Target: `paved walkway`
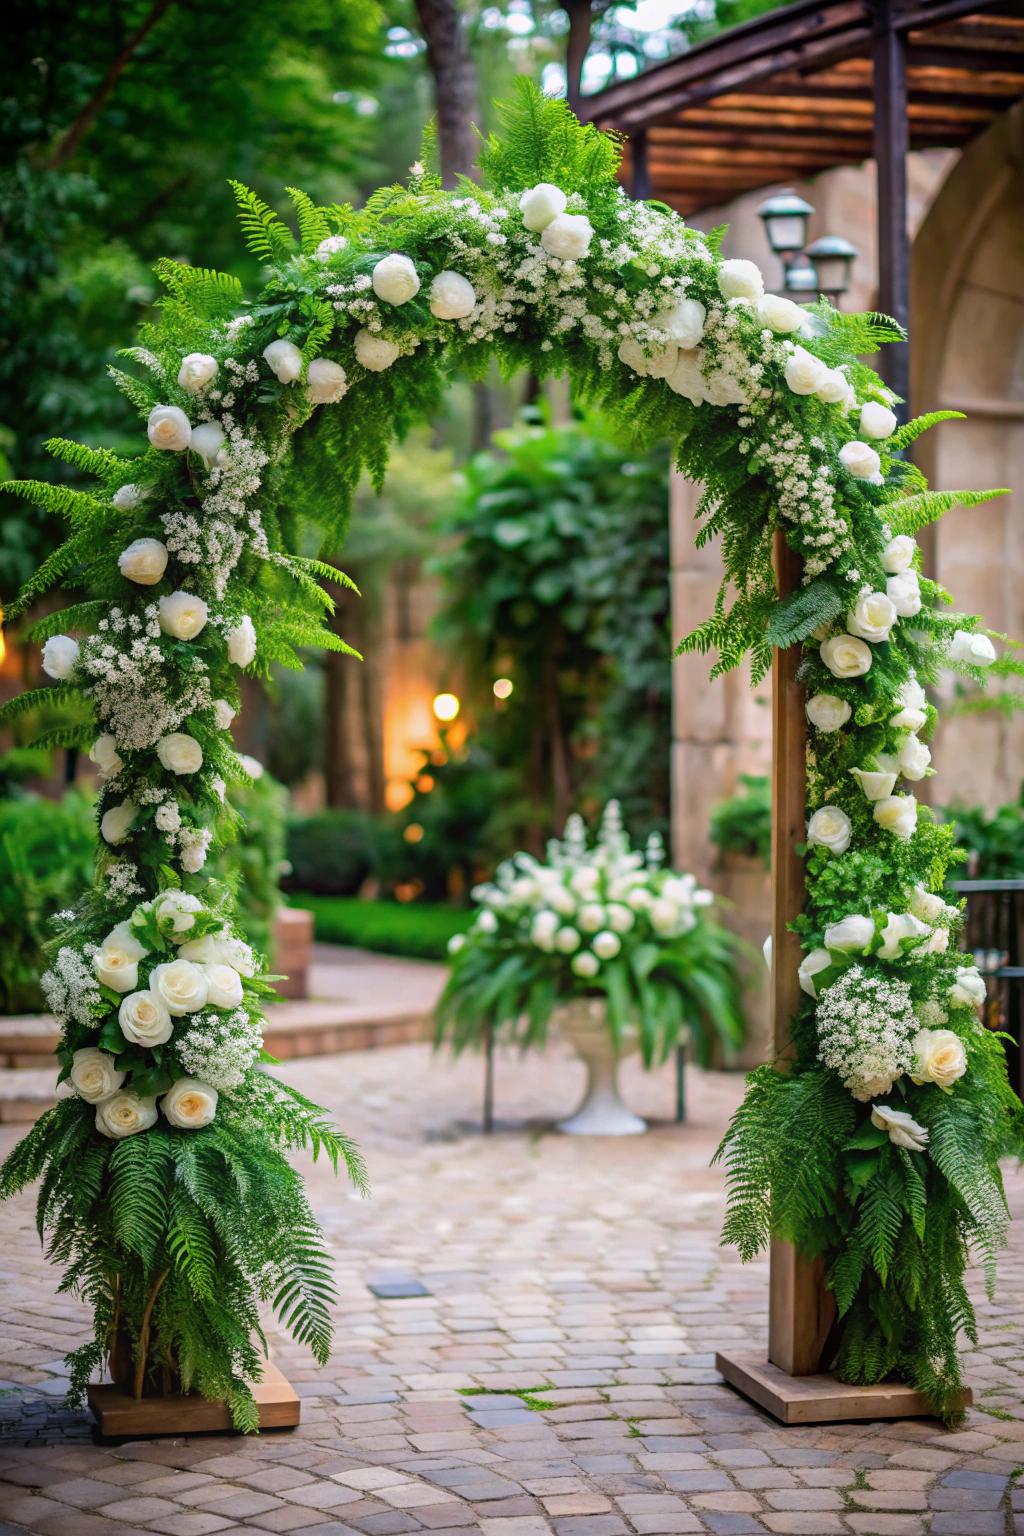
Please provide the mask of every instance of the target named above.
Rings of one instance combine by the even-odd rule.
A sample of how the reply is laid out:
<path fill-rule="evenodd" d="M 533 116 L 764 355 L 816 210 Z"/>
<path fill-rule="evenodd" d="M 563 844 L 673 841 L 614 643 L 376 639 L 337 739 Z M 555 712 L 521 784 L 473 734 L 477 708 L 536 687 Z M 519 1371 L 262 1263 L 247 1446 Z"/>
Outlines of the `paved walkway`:
<path fill-rule="evenodd" d="M 327 1105 L 364 1146 L 374 1183 L 373 1201 L 362 1203 L 321 1168 L 310 1171 L 310 1190 L 339 1265 L 336 1350 L 323 1372 L 275 1331 L 274 1355 L 304 1398 L 303 1425 L 250 1440 L 228 1436 L 93 1446 L 86 1419 L 61 1410 L 61 1354 L 85 1337 L 85 1311 L 55 1293 L 56 1276 L 40 1257 L 28 1198 L 5 1211 L 0 1269 L 0 1373 L 14 1391 L 0 1406 L 8 1421 L 0 1460 L 0 1529 L 50 1536 L 201 1536 L 233 1528 L 327 1536 L 477 1536 L 674 1536 L 688 1532 L 967 1536 L 1024 1533 L 1024 1489 L 1014 1492 L 1024 1448 L 1024 1176 L 1009 1176 L 1018 1221 L 994 1306 L 976 1284 L 982 1347 L 967 1358 L 979 1405 L 957 1434 L 928 1421 L 783 1429 L 720 1383 L 712 1367 L 716 1344 L 764 1339 L 767 1271 L 717 1247 L 723 1178 L 706 1163 L 742 1085 L 734 1075 L 690 1073 L 688 1122 L 674 1126 L 672 1073 L 645 1077 L 630 1063 L 623 1076 L 631 1105 L 656 1121 L 647 1138 L 587 1142 L 549 1134 L 550 1122 L 574 1109 L 583 1071 L 559 1049 L 545 1060 L 499 1062 L 496 1135 L 479 1135 L 480 1064 L 470 1057 L 454 1065 L 420 1045 L 287 1064 L 286 1077 Z M 376 1301 L 366 1281 L 398 1274 L 420 1278 L 432 1294 L 418 1299 Z M 0 1129 L 3 1151 L 16 1139 L 11 1127 Z"/>

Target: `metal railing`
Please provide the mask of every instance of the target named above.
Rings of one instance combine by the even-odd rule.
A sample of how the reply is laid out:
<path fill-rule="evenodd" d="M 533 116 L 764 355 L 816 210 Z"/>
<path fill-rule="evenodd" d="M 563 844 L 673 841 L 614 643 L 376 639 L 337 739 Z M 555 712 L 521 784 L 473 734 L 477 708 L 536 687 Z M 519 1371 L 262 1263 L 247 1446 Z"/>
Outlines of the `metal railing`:
<path fill-rule="evenodd" d="M 1024 1094 L 1021 1045 L 1024 1038 L 1024 880 L 966 880 L 951 882 L 952 890 L 968 898 L 965 945 L 986 982 L 987 998 L 982 1015 L 986 1027 L 1004 1032 L 1013 1039 L 1004 1041 L 1010 1083 L 1019 1096 Z"/>

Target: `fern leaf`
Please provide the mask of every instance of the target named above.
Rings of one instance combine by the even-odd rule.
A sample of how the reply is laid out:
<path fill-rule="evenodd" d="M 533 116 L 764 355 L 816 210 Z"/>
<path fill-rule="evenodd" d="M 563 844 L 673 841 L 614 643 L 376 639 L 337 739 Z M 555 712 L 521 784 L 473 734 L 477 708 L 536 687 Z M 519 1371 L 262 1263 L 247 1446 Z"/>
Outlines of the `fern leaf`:
<path fill-rule="evenodd" d="M 297 188 L 285 187 L 287 192 L 295 208 L 303 253 L 312 254 L 322 240 L 331 234 L 325 210 L 315 205 L 306 193 Z"/>
<path fill-rule="evenodd" d="M 79 688 L 67 683 L 58 683 L 52 686 L 35 689 L 15 696 L 6 702 L 0 709 L 0 726 L 10 725 L 16 720 L 40 708 L 51 708 L 58 705 L 84 701 L 84 696 Z"/>
<path fill-rule="evenodd" d="M 107 373 L 120 392 L 125 395 L 141 414 L 147 415 L 158 402 L 157 396 L 150 385 L 144 381 L 135 378 L 108 364 Z"/>
<path fill-rule="evenodd" d="M 936 521 L 955 506 L 972 507 L 983 503 L 995 497 L 1010 494 L 1008 488 L 974 491 L 927 491 L 886 504 L 883 516 L 893 532 L 912 535 L 931 522 Z"/>
<path fill-rule="evenodd" d="M 897 429 L 888 440 L 886 444 L 887 449 L 901 449 L 907 446 L 927 430 L 944 421 L 954 419 L 965 419 L 964 413 L 952 410 L 939 410 L 913 419 Z"/>
<path fill-rule="evenodd" d="M 774 648 L 785 649 L 803 640 L 822 624 L 829 623 L 841 614 L 847 603 L 847 597 L 838 585 L 824 577 L 818 577 L 807 586 L 790 594 L 776 605 L 769 624 L 767 639 Z"/>
<path fill-rule="evenodd" d="M 218 318 L 229 314 L 244 303 L 244 293 L 240 281 L 233 276 L 215 270 L 190 267 L 163 257 L 157 264 L 156 271 L 175 299 L 186 306 L 194 314 L 201 317 Z"/>
<path fill-rule="evenodd" d="M 53 456 L 72 465 L 82 471 L 100 477 L 123 462 L 112 451 L 101 448 L 91 448 L 73 441 L 55 437 L 45 441 L 42 447 Z"/>
<path fill-rule="evenodd" d="M 294 254 L 296 243 L 291 232 L 279 217 L 249 189 L 240 182 L 229 180 L 240 210 L 239 217 L 246 243 L 253 254 L 267 261 L 285 259 Z"/>

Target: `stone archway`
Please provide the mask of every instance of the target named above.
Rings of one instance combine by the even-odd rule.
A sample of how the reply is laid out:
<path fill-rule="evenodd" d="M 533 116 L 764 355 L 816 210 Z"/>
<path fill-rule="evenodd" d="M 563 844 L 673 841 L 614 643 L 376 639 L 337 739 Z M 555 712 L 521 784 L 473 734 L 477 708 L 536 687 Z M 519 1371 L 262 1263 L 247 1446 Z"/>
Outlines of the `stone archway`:
<path fill-rule="evenodd" d="M 968 147 L 944 184 L 915 239 L 912 270 L 913 408 L 915 414 L 942 408 L 963 410 L 969 420 L 945 424 L 918 441 L 914 456 L 936 489 L 972 488 L 992 484 L 1012 487 L 1014 494 L 974 509 L 956 508 L 921 536 L 925 559 L 940 582 L 956 590 L 957 604 L 969 612 L 984 612 L 991 627 L 1020 639 L 1024 631 L 1024 102 L 1000 118 Z M 989 810 L 1017 795 L 1024 770 L 1024 717 L 994 711 L 943 718 L 935 745 L 936 764 L 943 777 L 943 800 L 985 804 Z"/>

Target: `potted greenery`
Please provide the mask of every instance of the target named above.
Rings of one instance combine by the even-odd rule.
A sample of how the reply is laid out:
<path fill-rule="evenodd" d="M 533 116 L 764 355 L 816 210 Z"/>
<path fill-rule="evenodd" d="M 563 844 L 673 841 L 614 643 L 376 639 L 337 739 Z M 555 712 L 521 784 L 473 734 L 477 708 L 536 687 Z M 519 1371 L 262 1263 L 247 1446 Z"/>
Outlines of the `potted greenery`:
<path fill-rule="evenodd" d="M 690 1040 L 697 1061 L 706 1066 L 716 1038 L 730 1055 L 742 1041 L 744 1030 L 734 958 L 737 941 L 707 914 L 713 894 L 697 889 L 693 877 L 664 870 L 662 839 L 653 833 L 644 852 L 632 851 L 616 800 L 608 802 L 594 848 L 589 848 L 583 818 L 569 816 L 563 841 L 551 840 L 545 864 L 522 852 L 500 865 L 494 882 L 476 887 L 472 893 L 481 908 L 469 932 L 451 940 L 452 972 L 437 1009 L 437 1041 L 449 1041 L 457 1053 L 486 1034 L 527 1047 L 542 1046 L 553 1021 L 588 1066 L 588 1086 L 581 1108 L 558 1128 L 572 1134 L 637 1134 L 647 1127 L 621 1103 L 615 1078 L 620 1057 L 639 1048 L 647 1067 L 663 1061 L 673 1046 Z"/>

